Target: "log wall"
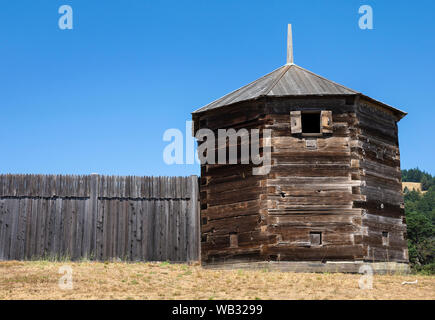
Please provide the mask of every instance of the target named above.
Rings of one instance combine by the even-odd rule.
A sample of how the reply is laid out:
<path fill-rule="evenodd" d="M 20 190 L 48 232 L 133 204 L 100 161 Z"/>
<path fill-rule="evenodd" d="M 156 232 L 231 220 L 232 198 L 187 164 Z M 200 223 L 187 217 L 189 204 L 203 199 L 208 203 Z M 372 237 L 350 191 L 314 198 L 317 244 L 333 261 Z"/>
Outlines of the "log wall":
<path fill-rule="evenodd" d="M 228 260 L 259 260 L 261 255 L 261 247 L 266 243 L 273 242 L 273 236 L 269 236 L 262 231 L 262 226 L 266 225 L 264 218 L 260 214 L 261 210 L 266 210 L 267 202 L 262 195 L 266 193 L 265 181 L 267 176 L 254 176 L 252 172 L 253 164 L 202 164 L 201 169 L 200 196 L 201 200 L 201 245 L 202 261 L 206 263 Z M 264 112 L 264 103 L 259 102 L 243 103 L 237 107 L 215 113 L 211 112 L 202 117 L 194 118 L 196 129 L 207 128 L 213 130 L 217 136 L 217 130 L 231 128 L 238 129 L 242 128 L 249 129 L 261 129 L 267 121 Z M 239 138 L 238 143 L 239 153 L 241 146 L 241 141 Z"/>
<path fill-rule="evenodd" d="M 397 121 L 393 115 L 381 110 L 375 105 L 367 101 L 362 100 L 357 102 L 358 134 L 358 140 L 353 150 L 358 159 L 362 181 L 361 192 L 365 197 L 365 201 L 355 202 L 355 206 L 363 209 L 362 217 L 364 252 L 364 259 L 368 261 L 387 261 L 408 262 L 408 253 L 406 237 L 406 225 L 402 189 L 400 163 L 400 155 L 398 141 L 398 132 Z"/>

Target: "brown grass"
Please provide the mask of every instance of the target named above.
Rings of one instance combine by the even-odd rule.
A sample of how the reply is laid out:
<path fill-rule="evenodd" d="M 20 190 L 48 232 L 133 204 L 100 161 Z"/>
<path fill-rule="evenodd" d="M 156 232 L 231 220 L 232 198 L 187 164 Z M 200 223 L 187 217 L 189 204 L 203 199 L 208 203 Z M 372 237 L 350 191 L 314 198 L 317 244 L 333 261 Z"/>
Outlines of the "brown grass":
<path fill-rule="evenodd" d="M 34 261 L 28 262 L 9 261 L 0 263 L 0 299 L 431 299 L 435 299 L 435 276 L 409 275 L 404 276 L 394 275 L 374 275 L 373 290 L 360 290 L 358 284 L 359 274 L 313 274 L 239 270 L 225 271 L 203 269 L 197 265 L 170 264 L 166 263 L 130 263 L 62 262 Z M 74 288 L 70 290 L 61 290 L 57 284 L 62 275 L 57 272 L 62 265 L 72 266 Z M 417 279 L 419 283 L 410 285 L 400 285 L 404 281 L 413 281 Z"/>

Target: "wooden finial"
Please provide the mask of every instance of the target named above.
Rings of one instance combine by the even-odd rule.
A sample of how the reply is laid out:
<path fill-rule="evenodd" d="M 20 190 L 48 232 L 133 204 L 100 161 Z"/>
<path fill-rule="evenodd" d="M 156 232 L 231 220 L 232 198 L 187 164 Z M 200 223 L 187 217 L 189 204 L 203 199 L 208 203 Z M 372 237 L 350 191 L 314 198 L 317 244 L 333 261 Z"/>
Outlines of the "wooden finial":
<path fill-rule="evenodd" d="M 287 64 L 293 64 L 293 52 L 292 35 L 292 29 L 291 24 L 288 24 L 288 34 L 287 51 Z"/>

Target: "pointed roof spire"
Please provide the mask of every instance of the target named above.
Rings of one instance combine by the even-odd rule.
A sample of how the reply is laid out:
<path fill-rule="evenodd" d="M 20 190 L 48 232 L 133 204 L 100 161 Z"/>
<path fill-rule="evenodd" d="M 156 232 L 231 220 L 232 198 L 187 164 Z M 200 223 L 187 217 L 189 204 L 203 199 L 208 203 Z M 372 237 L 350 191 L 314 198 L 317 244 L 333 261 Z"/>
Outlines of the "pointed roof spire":
<path fill-rule="evenodd" d="M 287 48 L 287 64 L 294 64 L 293 57 L 293 51 L 292 34 L 292 28 L 291 24 L 288 24 L 288 31 Z"/>
<path fill-rule="evenodd" d="M 197 114 L 240 102 L 257 99 L 261 97 L 284 97 L 333 96 L 362 96 L 370 100 L 380 104 L 397 115 L 399 120 L 403 117 L 406 113 L 374 99 L 367 97 L 361 93 L 329 80 L 299 66 L 294 64 L 293 55 L 292 32 L 291 24 L 288 24 L 287 59 L 287 64 L 256 80 L 224 96 L 193 112 L 193 114 Z"/>

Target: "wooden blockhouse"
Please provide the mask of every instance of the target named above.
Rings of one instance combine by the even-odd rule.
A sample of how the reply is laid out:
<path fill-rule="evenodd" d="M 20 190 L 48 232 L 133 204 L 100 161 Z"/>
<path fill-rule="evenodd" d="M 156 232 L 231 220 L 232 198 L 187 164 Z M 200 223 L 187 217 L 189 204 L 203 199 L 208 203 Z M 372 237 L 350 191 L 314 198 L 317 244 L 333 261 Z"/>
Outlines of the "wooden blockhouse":
<path fill-rule="evenodd" d="M 406 113 L 358 92 L 324 78 L 293 63 L 291 42 L 287 64 L 249 84 L 193 112 L 194 134 L 200 129 L 207 128 L 217 133 L 217 129 L 271 129 L 271 169 L 266 175 L 252 175 L 253 164 L 202 164 L 200 183 L 201 233 L 201 258 L 204 266 L 226 268 L 256 267 L 298 271 L 328 271 L 357 272 L 362 263 L 369 263 L 377 271 L 408 271 L 408 257 L 405 216 L 401 183 L 400 159 L 397 123 Z"/>

